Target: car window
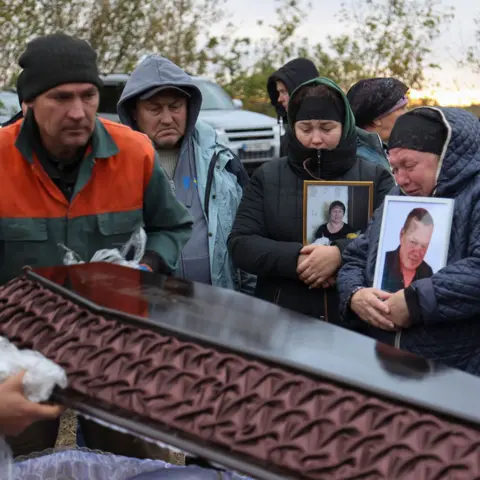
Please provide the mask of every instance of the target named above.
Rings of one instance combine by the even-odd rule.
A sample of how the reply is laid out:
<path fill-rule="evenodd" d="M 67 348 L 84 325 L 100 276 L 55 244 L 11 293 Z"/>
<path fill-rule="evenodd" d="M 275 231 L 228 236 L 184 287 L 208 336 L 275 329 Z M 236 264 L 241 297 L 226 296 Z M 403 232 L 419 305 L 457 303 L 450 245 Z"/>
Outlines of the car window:
<path fill-rule="evenodd" d="M 212 82 L 205 80 L 194 80 L 195 85 L 199 88 L 202 94 L 202 110 L 231 110 L 235 108 L 231 98 L 220 86 Z"/>
<path fill-rule="evenodd" d="M 103 113 L 113 114 L 117 114 L 117 104 L 123 91 L 125 84 L 123 83 L 112 85 L 104 85 L 100 92 L 100 100 L 99 105 L 98 112 Z"/>
<path fill-rule="evenodd" d="M 21 108 L 19 103 L 17 94 L 13 92 L 5 91 L 0 91 L 0 116 L 5 117 L 11 117 L 20 111 Z"/>

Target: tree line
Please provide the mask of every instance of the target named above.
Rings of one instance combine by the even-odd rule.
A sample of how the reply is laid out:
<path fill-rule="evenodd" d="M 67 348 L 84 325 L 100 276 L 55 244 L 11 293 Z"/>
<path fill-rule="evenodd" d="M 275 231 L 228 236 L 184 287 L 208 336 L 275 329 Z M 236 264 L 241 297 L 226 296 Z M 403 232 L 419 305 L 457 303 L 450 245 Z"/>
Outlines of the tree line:
<path fill-rule="evenodd" d="M 222 35 L 213 35 L 213 27 L 229 16 L 224 0 L 0 0 L 0 43 L 2 47 L 0 58 L 0 85 L 14 85 L 18 72 L 17 61 L 27 42 L 37 36 L 62 31 L 87 39 L 97 52 L 102 73 L 116 73 L 131 72 L 143 55 L 150 53 L 162 54 L 192 74 L 213 76 L 231 95 L 244 100 L 247 108 L 265 109 L 266 82 L 269 75 L 289 59 L 298 56 L 307 56 L 315 62 L 321 74 L 336 80 L 344 89 L 360 79 L 375 76 L 394 76 L 414 88 L 421 88 L 426 82 L 426 69 L 440 69 L 440 65 L 434 63 L 433 45 L 455 16 L 453 8 L 442 7 L 436 0 L 352 0 L 339 6 L 338 19 L 345 27 L 343 34 L 328 37 L 323 43 L 313 43 L 307 38 L 298 40 L 297 32 L 308 17 L 311 4 L 306 0 L 277 0 L 275 16 L 270 26 L 258 22 L 259 27 L 268 27 L 271 34 L 257 41 L 242 36 L 233 23 L 228 23 Z M 470 47 L 461 61 L 480 72 L 480 16 L 477 22 L 477 44 Z"/>

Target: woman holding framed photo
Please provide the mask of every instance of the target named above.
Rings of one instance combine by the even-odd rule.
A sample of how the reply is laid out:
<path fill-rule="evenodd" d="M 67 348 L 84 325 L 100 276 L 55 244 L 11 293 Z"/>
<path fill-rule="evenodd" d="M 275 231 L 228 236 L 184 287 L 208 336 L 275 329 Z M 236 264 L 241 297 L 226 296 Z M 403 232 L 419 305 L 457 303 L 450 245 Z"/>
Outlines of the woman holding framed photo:
<path fill-rule="evenodd" d="M 293 135 L 288 147 L 288 157 L 268 162 L 256 170 L 245 190 L 228 243 L 234 264 L 245 271 L 257 275 L 256 296 L 284 307 L 318 318 L 336 322 L 338 317 L 335 283 L 335 277 L 341 262 L 341 250 L 351 240 L 343 239 L 329 246 L 303 243 L 304 208 L 303 203 L 304 182 L 313 180 L 336 181 L 370 181 L 374 183 L 374 207 L 379 206 L 394 184 L 391 174 L 383 167 L 356 156 L 357 140 L 354 117 L 346 97 L 338 85 L 326 78 L 318 78 L 303 84 L 291 94 L 288 109 L 288 119 Z"/>
<path fill-rule="evenodd" d="M 468 112 L 455 108 L 418 107 L 398 118 L 389 139 L 390 163 L 398 185 L 390 194 L 363 236 L 354 240 L 343 252 L 343 265 L 338 276 L 341 313 L 346 326 L 358 321 L 364 322 L 366 333 L 377 340 L 446 365 L 480 376 L 480 124 L 475 116 Z"/>

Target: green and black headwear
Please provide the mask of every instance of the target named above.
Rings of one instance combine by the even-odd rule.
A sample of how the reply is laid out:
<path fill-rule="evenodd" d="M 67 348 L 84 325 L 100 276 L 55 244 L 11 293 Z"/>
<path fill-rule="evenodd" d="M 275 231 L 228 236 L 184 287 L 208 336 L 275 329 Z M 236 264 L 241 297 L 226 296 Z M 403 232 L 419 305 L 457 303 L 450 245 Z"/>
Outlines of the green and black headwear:
<path fill-rule="evenodd" d="M 302 120 L 329 120 L 341 122 L 343 126 L 342 140 L 355 132 L 355 119 L 349 103 L 342 89 L 333 81 L 324 77 L 320 77 L 304 83 L 294 90 L 291 95 L 289 102 L 289 109 L 288 121 L 293 132 L 295 122 Z M 299 102 L 297 98 L 302 90 L 306 87 L 317 86 L 324 85 L 331 91 L 332 95 L 325 95 L 321 96 L 315 95 L 305 97 Z"/>
<path fill-rule="evenodd" d="M 356 160 L 357 139 L 354 116 L 345 94 L 337 84 L 328 78 L 320 77 L 304 83 L 292 92 L 288 108 L 288 122 L 293 134 L 288 149 L 289 162 L 293 169 L 302 177 L 307 179 L 312 177 L 328 180 L 337 178 L 352 167 Z M 306 148 L 296 138 L 294 124 L 302 120 L 327 120 L 336 121 L 342 124 L 342 134 L 340 142 L 334 150 L 319 149 L 319 150 Z M 321 93 L 313 91 L 301 96 L 302 91 L 306 88 L 310 89 L 316 86 L 323 86 L 328 87 Z"/>

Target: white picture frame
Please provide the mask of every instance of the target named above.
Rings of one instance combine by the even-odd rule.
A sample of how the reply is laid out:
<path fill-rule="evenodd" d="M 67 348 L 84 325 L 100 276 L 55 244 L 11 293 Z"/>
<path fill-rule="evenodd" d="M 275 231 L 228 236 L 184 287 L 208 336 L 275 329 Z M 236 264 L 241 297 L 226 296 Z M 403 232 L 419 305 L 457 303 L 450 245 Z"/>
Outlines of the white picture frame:
<path fill-rule="evenodd" d="M 430 277 L 445 266 L 447 262 L 454 208 L 454 199 L 426 197 L 385 196 L 379 243 L 377 253 L 373 287 L 393 293 L 406 287 L 415 280 Z M 400 275 L 400 265 L 410 264 L 410 271 L 415 272 L 414 277 Z M 417 234 L 409 226 L 417 227 Z M 414 222 L 407 222 L 409 215 Z M 418 215 L 424 219 L 418 221 Z M 402 256 L 405 261 L 401 261 Z"/>

